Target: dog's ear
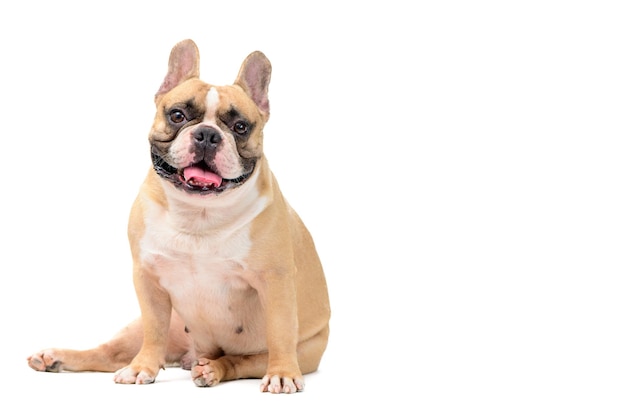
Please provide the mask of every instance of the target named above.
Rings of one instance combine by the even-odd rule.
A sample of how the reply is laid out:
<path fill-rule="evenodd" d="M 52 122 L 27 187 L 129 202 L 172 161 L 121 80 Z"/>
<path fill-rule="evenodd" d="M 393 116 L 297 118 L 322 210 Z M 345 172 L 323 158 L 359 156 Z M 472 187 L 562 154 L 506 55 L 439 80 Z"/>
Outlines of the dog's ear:
<path fill-rule="evenodd" d="M 170 54 L 167 74 L 159 89 L 155 95 L 155 102 L 158 102 L 160 97 L 178 85 L 186 80 L 199 77 L 199 52 L 194 40 L 187 39 L 180 42 L 173 47 Z"/>
<path fill-rule="evenodd" d="M 248 56 L 243 62 L 236 80 L 235 84 L 243 88 L 245 92 L 249 95 L 263 114 L 268 118 L 269 116 L 269 106 L 268 91 L 271 75 L 271 66 L 270 62 L 264 54 L 259 51 L 255 51 Z"/>

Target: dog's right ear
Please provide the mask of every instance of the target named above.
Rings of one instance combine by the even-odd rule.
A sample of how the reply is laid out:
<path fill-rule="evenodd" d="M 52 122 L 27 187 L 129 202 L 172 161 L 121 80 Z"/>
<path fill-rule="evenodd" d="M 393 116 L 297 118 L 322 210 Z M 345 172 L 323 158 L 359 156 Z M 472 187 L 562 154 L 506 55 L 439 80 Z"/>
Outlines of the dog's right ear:
<path fill-rule="evenodd" d="M 165 94 L 181 83 L 189 79 L 199 77 L 199 51 L 194 41 L 190 39 L 186 39 L 175 45 L 171 50 L 168 67 L 168 71 L 159 89 L 155 95 L 155 102 L 158 102 L 161 96 Z"/>

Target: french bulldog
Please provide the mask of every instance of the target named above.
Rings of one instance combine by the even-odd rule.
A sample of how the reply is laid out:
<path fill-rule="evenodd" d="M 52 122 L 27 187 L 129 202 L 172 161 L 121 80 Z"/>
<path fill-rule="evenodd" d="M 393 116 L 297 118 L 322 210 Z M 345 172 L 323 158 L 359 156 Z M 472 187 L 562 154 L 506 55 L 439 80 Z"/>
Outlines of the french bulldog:
<path fill-rule="evenodd" d="M 255 51 L 244 60 L 233 85 L 217 86 L 199 80 L 199 51 L 193 40 L 183 40 L 171 49 L 167 73 L 155 96 L 156 114 L 149 136 L 152 165 L 131 208 L 128 229 L 133 265 L 133 278 L 141 315 L 107 342 L 90 350 L 46 349 L 27 357 L 29 366 L 38 371 L 97 371 L 114 372 L 114 382 L 144 384 L 154 382 L 161 367 L 177 365 L 189 370 L 196 386 L 214 386 L 221 382 L 242 378 L 259 378 L 261 391 L 273 393 L 295 393 L 304 389 L 303 375 L 317 370 L 328 342 L 330 307 L 325 275 L 311 235 L 297 214 L 283 196 L 263 151 L 263 130 L 270 114 L 268 91 L 272 65 L 263 53 Z"/>

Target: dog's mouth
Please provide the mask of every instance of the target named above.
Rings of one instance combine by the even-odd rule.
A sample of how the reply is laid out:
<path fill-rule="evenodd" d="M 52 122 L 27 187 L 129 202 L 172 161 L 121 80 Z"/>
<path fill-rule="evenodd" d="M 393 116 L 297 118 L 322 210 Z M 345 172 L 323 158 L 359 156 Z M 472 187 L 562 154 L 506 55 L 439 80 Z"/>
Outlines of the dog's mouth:
<path fill-rule="evenodd" d="M 195 188 L 209 188 L 213 187 L 218 188 L 222 185 L 223 178 L 217 174 L 209 170 L 207 166 L 201 166 L 206 163 L 200 163 L 202 164 L 192 165 L 187 167 L 182 170 L 182 177 L 186 183 L 188 185 Z"/>
<path fill-rule="evenodd" d="M 222 177 L 211 169 L 204 161 L 179 169 L 169 164 L 161 157 L 153 152 L 152 155 L 153 166 L 157 174 L 173 184 L 178 188 L 190 193 L 197 194 L 216 194 L 240 185 L 247 180 L 252 173 L 253 169 L 239 177 L 232 179 L 227 179 Z"/>

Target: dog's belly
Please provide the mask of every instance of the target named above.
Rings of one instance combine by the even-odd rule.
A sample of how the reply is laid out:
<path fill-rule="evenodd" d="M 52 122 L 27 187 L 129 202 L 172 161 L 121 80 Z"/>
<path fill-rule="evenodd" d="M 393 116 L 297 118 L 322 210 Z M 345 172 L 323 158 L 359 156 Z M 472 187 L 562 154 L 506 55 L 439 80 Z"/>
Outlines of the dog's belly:
<path fill-rule="evenodd" d="M 266 347 L 264 322 L 257 292 L 241 276 L 242 267 L 233 261 L 207 261 L 198 256 L 181 260 L 167 259 L 160 257 L 157 270 L 160 284 L 169 293 L 173 308 L 184 321 L 187 331 L 193 340 L 198 357 L 216 357 L 222 354 L 248 354 L 262 352 Z"/>

